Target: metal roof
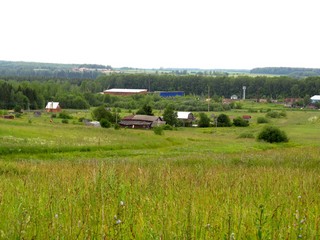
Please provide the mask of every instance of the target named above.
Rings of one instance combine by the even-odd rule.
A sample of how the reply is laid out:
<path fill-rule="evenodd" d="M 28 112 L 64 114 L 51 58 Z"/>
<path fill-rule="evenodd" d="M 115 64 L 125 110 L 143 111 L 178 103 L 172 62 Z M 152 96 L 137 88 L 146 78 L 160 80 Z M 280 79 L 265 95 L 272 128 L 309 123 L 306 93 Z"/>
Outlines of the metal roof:
<path fill-rule="evenodd" d="M 147 89 L 123 89 L 117 88 L 113 88 L 111 89 L 106 90 L 103 92 L 108 93 L 134 93 L 147 92 Z"/>
<path fill-rule="evenodd" d="M 318 100 L 319 101 L 320 99 L 320 95 L 315 95 L 310 98 L 312 100 Z"/>
<path fill-rule="evenodd" d="M 189 114 L 191 114 L 191 112 L 177 112 L 177 118 L 180 119 L 188 119 L 189 118 Z"/>
<path fill-rule="evenodd" d="M 59 102 L 48 102 L 46 106 L 46 109 L 57 109 L 59 106 Z"/>

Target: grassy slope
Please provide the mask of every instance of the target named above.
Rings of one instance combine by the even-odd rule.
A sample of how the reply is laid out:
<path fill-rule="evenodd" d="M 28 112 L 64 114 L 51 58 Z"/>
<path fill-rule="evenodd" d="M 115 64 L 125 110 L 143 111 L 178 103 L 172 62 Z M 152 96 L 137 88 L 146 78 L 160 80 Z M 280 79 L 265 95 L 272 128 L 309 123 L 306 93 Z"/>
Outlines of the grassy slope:
<path fill-rule="evenodd" d="M 264 239 L 292 239 L 301 236 L 307 239 L 319 238 L 320 195 L 318 189 L 320 178 L 319 120 L 311 121 L 314 116 L 320 117 L 318 112 L 287 112 L 287 119 L 272 119 L 272 124 L 279 126 L 287 132 L 291 142 L 284 144 L 270 144 L 257 142 L 253 139 L 243 139 L 237 137 L 244 132 L 256 133 L 263 127 L 255 123 L 257 117 L 265 115 L 261 113 L 252 113 L 252 125 L 248 128 L 238 128 L 180 129 L 176 131 L 166 131 L 163 136 L 156 135 L 151 131 L 124 129 L 98 129 L 75 124 L 62 124 L 56 118 L 54 123 L 49 123 L 49 117 L 32 118 L 32 123 L 28 122 L 29 118 L 25 116 L 13 121 L 0 119 L 0 140 L 2 153 L 0 159 L 0 214 L 5 221 L 0 222 L 0 239 L 25 238 L 69 238 L 148 239 L 159 238 L 200 239 L 245 238 Z M 244 112 L 235 112 L 231 115 L 240 115 Z"/>

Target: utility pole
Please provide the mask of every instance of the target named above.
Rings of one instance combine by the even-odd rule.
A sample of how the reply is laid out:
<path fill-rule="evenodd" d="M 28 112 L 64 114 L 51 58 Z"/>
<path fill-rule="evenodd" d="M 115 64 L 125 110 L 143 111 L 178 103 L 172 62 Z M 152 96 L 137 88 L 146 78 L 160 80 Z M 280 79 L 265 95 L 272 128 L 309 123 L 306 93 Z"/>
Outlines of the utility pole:
<path fill-rule="evenodd" d="M 208 106 L 208 113 L 210 110 L 210 88 L 208 84 L 208 100 L 207 98 Z"/>

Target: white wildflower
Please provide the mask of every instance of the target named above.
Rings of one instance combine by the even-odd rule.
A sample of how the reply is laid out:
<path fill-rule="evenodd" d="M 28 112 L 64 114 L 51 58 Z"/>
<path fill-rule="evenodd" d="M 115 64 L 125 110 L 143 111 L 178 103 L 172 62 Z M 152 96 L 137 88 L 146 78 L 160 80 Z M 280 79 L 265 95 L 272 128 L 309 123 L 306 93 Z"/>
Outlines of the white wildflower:
<path fill-rule="evenodd" d="M 235 233 L 231 233 L 230 238 L 230 240 L 235 240 Z"/>
<path fill-rule="evenodd" d="M 116 224 L 121 224 L 121 220 L 119 218 L 116 222 Z"/>
<path fill-rule="evenodd" d="M 120 201 L 120 206 L 124 206 L 124 202 L 122 201 Z"/>

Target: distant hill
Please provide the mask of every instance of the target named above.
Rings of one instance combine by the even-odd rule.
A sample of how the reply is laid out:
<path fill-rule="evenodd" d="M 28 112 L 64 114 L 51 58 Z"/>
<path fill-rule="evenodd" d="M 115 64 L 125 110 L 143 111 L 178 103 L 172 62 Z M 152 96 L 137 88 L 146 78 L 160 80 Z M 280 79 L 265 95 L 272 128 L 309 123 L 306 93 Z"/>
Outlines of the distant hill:
<path fill-rule="evenodd" d="M 251 74 L 263 74 L 280 75 L 284 75 L 292 77 L 296 77 L 300 78 L 301 77 L 320 76 L 320 69 L 318 68 L 299 68 L 281 67 L 267 67 L 263 68 L 255 68 L 250 71 Z"/>
<path fill-rule="evenodd" d="M 4 77 L 34 77 L 57 78 L 83 79 L 94 79 L 98 76 L 105 72 L 112 70 L 112 66 L 107 66 L 95 64 L 68 64 L 46 63 L 31 62 L 5 61 L 0 61 L 0 76 Z"/>

